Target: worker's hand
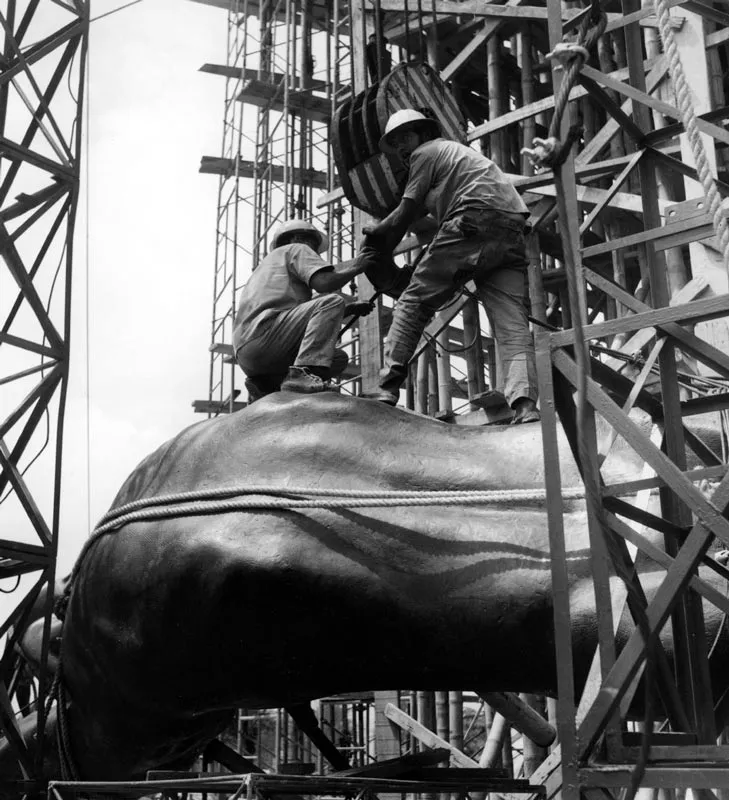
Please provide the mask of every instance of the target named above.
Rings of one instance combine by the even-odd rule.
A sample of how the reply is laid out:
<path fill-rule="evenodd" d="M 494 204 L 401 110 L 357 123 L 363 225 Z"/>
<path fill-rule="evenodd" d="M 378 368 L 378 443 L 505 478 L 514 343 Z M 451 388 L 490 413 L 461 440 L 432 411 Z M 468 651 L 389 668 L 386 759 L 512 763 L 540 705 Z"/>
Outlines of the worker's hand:
<path fill-rule="evenodd" d="M 380 223 L 376 223 L 363 226 L 362 233 L 366 236 L 370 236 L 376 238 L 383 237 L 386 231 L 385 227 Z"/>
<path fill-rule="evenodd" d="M 391 253 L 393 248 L 394 244 L 391 240 L 390 231 L 388 228 L 377 223 L 376 225 L 364 226 L 363 229 L 364 238 L 362 243 L 364 247 L 372 248 L 384 253 Z"/>
<path fill-rule="evenodd" d="M 370 256 L 375 254 L 379 257 L 385 256 L 391 258 L 394 244 L 387 235 L 379 234 L 367 234 L 363 236 L 360 245 L 360 253 Z"/>
<path fill-rule="evenodd" d="M 345 317 L 350 316 L 354 316 L 359 317 L 368 315 L 374 308 L 374 304 L 370 302 L 354 302 L 345 304 L 344 315 Z"/>

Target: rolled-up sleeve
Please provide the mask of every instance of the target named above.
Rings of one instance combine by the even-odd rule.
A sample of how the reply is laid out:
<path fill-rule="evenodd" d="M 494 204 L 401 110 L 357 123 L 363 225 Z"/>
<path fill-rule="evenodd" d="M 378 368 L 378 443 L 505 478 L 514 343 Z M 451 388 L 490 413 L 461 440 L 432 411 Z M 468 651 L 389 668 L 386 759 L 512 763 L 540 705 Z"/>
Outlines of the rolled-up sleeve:
<path fill-rule="evenodd" d="M 309 287 L 311 279 L 315 273 L 323 269 L 332 269 L 333 267 L 325 261 L 313 250 L 305 244 L 298 244 L 290 249 L 288 267 L 290 272 L 301 280 Z"/>
<path fill-rule="evenodd" d="M 422 150 L 418 149 L 412 153 L 410 161 L 408 180 L 403 194 L 403 198 L 407 198 L 419 204 L 423 203 L 428 192 L 433 182 L 433 166 L 432 159 Z"/>

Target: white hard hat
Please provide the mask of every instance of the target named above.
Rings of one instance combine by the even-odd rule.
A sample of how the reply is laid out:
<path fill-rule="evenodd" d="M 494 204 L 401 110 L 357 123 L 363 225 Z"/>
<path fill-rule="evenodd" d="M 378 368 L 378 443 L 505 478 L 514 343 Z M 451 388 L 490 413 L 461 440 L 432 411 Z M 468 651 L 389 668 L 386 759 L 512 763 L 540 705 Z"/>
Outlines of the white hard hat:
<path fill-rule="evenodd" d="M 386 125 L 385 131 L 379 142 L 380 151 L 394 155 L 395 151 L 390 142 L 392 135 L 396 132 L 400 132 L 410 128 L 429 127 L 438 135 L 442 134 L 438 121 L 433 119 L 414 109 L 403 109 L 393 113 L 389 118 Z"/>
<path fill-rule="evenodd" d="M 302 219 L 291 219 L 282 223 L 275 233 L 272 242 L 272 250 L 280 246 L 280 240 L 283 236 L 298 233 L 312 235 L 318 239 L 317 251 L 321 253 L 327 250 L 328 246 L 328 237 L 310 222 Z"/>

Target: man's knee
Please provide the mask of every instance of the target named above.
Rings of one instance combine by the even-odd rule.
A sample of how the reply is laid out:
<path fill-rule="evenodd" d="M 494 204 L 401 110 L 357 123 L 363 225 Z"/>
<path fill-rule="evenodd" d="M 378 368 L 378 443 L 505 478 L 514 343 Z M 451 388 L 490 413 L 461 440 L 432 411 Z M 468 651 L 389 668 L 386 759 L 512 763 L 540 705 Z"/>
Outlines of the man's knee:
<path fill-rule="evenodd" d="M 438 309 L 432 307 L 428 304 L 414 298 L 401 299 L 396 305 L 401 315 L 408 320 L 421 324 L 427 324 L 435 314 Z"/>
<path fill-rule="evenodd" d="M 318 309 L 326 310 L 330 310 L 334 312 L 339 311 L 343 314 L 346 303 L 343 297 L 336 294 L 326 294 L 316 298 L 317 306 Z"/>

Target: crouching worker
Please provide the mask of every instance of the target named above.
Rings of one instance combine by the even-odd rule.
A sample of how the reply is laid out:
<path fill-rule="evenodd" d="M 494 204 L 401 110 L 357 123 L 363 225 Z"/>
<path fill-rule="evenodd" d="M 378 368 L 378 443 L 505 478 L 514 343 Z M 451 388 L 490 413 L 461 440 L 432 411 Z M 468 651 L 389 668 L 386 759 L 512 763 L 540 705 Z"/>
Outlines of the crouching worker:
<path fill-rule="evenodd" d="M 347 366 L 349 356 L 335 344 L 345 315 L 369 313 L 370 305 L 363 303 L 347 303 L 341 296 L 333 294 L 366 268 L 366 263 L 361 257 L 335 266 L 324 261 L 319 254 L 327 249 L 327 237 L 306 220 L 294 219 L 283 223 L 274 236 L 271 251 L 259 264 L 242 291 L 234 324 L 233 341 L 236 359 L 247 377 L 245 382 L 250 402 L 278 390 L 313 393 L 330 389 L 330 379 L 341 374 Z"/>
<path fill-rule="evenodd" d="M 424 329 L 439 307 L 452 298 L 468 280 L 473 280 L 492 325 L 493 335 L 499 345 L 504 375 L 503 393 L 514 411 L 513 423 L 538 421 L 535 352 L 524 301 L 527 287 L 527 263 L 524 230 L 528 210 L 516 190 L 494 162 L 465 145 L 441 138 L 439 124 L 417 111 L 405 109 L 390 116 L 379 149 L 395 155 L 408 166 L 408 180 L 399 206 L 382 221 L 363 230 L 374 241 L 385 242 L 390 249 L 402 238 L 409 226 L 427 212 L 434 217 L 439 229 L 395 306 L 392 323 L 385 343 L 384 364 L 377 391 L 365 395 L 395 406 L 411 360 Z"/>

